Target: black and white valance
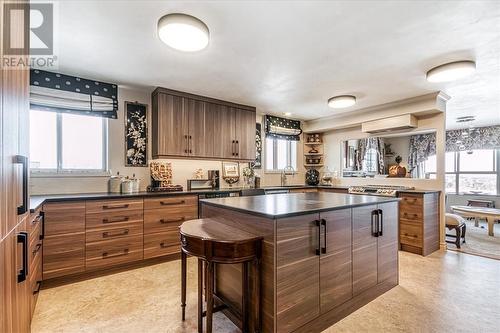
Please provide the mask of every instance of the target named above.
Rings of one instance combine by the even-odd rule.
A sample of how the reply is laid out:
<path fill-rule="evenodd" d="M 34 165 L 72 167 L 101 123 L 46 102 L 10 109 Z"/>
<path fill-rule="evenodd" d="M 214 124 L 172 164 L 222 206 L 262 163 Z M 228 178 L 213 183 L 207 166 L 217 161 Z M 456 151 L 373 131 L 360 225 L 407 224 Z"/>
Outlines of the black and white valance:
<path fill-rule="evenodd" d="M 490 126 L 486 127 L 479 127 L 467 129 L 451 130 L 446 132 L 446 151 L 466 151 L 478 149 L 500 149 L 500 126 Z"/>
<path fill-rule="evenodd" d="M 116 119 L 118 107 L 118 90 L 116 85 L 62 74 L 35 69 L 30 70 L 30 105 L 31 109 L 46 111 L 52 111 L 75 114 L 103 117 Z"/>
<path fill-rule="evenodd" d="M 267 115 L 265 117 L 265 125 L 266 137 L 269 137 L 293 141 L 300 141 L 300 135 L 302 132 L 300 125 L 300 121 L 288 119 Z"/>

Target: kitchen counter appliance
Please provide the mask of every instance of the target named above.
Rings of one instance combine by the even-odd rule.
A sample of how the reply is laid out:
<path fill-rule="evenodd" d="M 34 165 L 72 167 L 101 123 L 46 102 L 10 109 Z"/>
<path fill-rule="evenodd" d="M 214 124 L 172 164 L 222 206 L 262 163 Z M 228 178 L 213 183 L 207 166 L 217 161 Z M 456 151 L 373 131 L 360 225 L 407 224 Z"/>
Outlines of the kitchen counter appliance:
<path fill-rule="evenodd" d="M 358 186 L 350 186 L 347 193 L 351 194 L 374 195 L 379 196 L 396 197 L 398 192 L 398 191 L 413 190 L 415 187 L 398 186 L 388 185 L 362 185 Z"/>

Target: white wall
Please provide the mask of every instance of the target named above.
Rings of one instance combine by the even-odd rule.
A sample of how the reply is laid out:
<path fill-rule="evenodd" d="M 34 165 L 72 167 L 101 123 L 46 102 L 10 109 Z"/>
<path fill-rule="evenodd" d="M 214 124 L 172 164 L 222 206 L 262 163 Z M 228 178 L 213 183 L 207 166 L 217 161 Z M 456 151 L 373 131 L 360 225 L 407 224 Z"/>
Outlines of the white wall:
<path fill-rule="evenodd" d="M 119 173 L 123 176 L 132 176 L 134 173 L 141 182 L 141 190 L 145 190 L 146 186 L 150 184 L 149 167 L 125 167 L 125 140 L 124 105 L 125 101 L 142 103 L 148 105 L 148 158 L 151 159 L 151 91 L 124 87 L 119 87 L 118 95 L 119 101 L 118 119 L 109 119 L 109 158 L 109 168 L 113 174 Z M 108 177 L 74 177 L 60 176 L 46 177 L 32 176 L 30 183 L 32 195 L 45 194 L 84 193 L 106 192 Z M 202 168 L 206 174 L 207 170 L 222 170 L 222 161 L 178 159 L 167 159 L 172 163 L 173 175 L 173 183 L 181 185 L 187 190 L 187 179 L 192 179 L 197 168 Z M 303 149 L 302 141 L 299 141 L 298 158 L 299 169 L 296 175 L 287 177 L 289 184 L 304 184 Z M 255 170 L 261 177 L 261 186 L 274 186 L 280 184 L 280 174 L 264 173 L 263 169 Z M 234 187 L 243 186 L 243 177 L 240 177 L 240 181 L 232 186 Z M 257 121 L 262 122 L 262 112 L 258 112 Z M 221 180 L 221 188 L 230 186 Z M 246 167 L 249 163 L 240 163 L 240 168 Z M 261 154 L 265 159 L 265 151 Z"/>

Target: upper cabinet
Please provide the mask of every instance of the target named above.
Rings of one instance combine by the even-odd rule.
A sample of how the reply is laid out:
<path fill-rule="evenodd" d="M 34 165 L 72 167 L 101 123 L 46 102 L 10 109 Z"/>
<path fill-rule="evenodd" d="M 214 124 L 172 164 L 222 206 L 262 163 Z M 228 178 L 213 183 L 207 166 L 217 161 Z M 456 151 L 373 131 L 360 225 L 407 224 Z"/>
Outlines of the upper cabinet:
<path fill-rule="evenodd" d="M 189 157 L 211 159 L 221 159 L 251 161 L 255 160 L 255 140 L 256 118 L 255 108 L 210 98 L 162 88 L 157 88 L 152 94 L 152 140 L 153 158 L 178 157 L 176 158 Z"/>

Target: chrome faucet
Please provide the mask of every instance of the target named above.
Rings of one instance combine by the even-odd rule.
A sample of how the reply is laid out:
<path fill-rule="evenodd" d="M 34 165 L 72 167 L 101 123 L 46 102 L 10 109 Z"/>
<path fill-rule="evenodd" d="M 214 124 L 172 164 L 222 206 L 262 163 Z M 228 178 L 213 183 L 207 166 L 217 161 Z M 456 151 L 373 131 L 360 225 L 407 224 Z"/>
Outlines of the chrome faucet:
<path fill-rule="evenodd" d="M 287 175 L 294 175 L 295 171 L 293 167 L 291 166 L 287 166 L 282 170 L 281 177 L 281 186 L 287 186 Z"/>

